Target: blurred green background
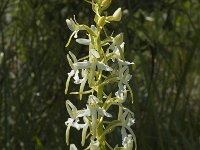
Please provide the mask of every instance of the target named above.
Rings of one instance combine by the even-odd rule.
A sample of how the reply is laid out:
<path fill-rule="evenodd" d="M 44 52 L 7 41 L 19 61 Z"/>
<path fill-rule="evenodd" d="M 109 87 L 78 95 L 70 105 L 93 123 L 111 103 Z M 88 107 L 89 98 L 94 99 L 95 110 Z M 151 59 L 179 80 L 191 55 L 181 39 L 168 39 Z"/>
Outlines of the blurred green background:
<path fill-rule="evenodd" d="M 200 146 L 200 4 L 199 0 L 114 0 L 107 13 L 112 14 L 117 7 L 122 7 L 124 15 L 121 22 L 109 25 L 107 29 L 116 33 L 124 32 L 126 45 L 126 56 L 127 60 L 136 62 L 131 69 L 133 76 L 130 84 L 134 92 L 134 104 L 132 105 L 129 99 L 128 107 L 135 112 L 136 123 L 133 128 L 137 138 L 138 146 L 138 150 L 197 150 Z M 93 24 L 93 20 L 94 14 L 91 10 L 90 5 L 81 0 L 0 0 L 0 149 L 5 150 L 59 150 L 68 149 L 65 143 L 65 127 L 64 122 L 67 120 L 68 114 L 65 107 L 65 100 L 69 99 L 79 106 L 84 105 L 78 101 L 77 96 L 64 95 L 65 82 L 70 69 L 66 59 L 66 55 L 69 50 L 73 51 L 79 58 L 87 53 L 87 50 L 79 46 L 73 41 L 68 49 L 64 47 L 71 32 L 67 28 L 65 20 L 71 17 L 75 14 L 78 22 L 90 25 Z M 71 130 L 70 140 L 77 145 L 80 141 L 75 130 Z M 117 140 L 121 133 L 116 133 L 109 142 Z"/>

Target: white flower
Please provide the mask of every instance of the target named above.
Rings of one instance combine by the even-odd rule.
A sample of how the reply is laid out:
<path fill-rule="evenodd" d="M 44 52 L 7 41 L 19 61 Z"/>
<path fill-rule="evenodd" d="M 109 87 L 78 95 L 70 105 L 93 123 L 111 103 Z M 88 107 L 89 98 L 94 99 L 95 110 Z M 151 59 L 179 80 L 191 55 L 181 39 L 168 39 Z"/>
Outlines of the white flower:
<path fill-rule="evenodd" d="M 115 96 L 119 99 L 118 102 L 122 103 L 126 100 L 127 96 L 126 84 L 125 86 L 124 84 L 123 90 L 118 90 L 115 94 Z"/>
<path fill-rule="evenodd" d="M 129 136 L 124 137 L 123 141 L 125 141 L 121 144 L 125 147 L 123 148 L 126 148 L 126 150 L 133 150 L 133 138 L 131 134 L 127 135 Z"/>
<path fill-rule="evenodd" d="M 96 50 L 92 49 L 90 51 L 90 58 L 91 58 L 88 62 L 88 60 L 81 61 L 83 62 L 78 62 L 75 56 L 70 52 L 70 56 L 72 57 L 73 61 L 73 63 L 68 54 L 68 58 L 67 56 L 70 65 L 73 71 L 71 73 L 67 80 L 66 84 L 66 92 L 68 89 L 69 83 L 69 81 L 74 74 L 76 74 L 76 77 L 74 78 L 76 82 L 74 83 L 81 83 L 78 75 L 77 70 L 82 69 L 88 70 L 87 71 L 87 77 L 84 79 L 88 80 L 89 85 L 91 85 L 95 83 L 94 80 L 95 80 L 96 70 L 97 68 L 101 70 L 108 71 L 112 71 L 113 69 L 107 65 L 102 62 L 97 60 L 100 56 L 98 52 Z"/>
<path fill-rule="evenodd" d="M 118 83 L 119 92 L 123 92 L 124 91 L 124 87 L 123 84 L 125 84 L 127 86 L 130 79 L 131 79 L 132 75 L 128 74 L 128 68 L 129 67 L 126 66 L 122 67 L 119 71 L 119 77 L 120 81 Z"/>
<path fill-rule="evenodd" d="M 75 85 L 76 84 L 81 84 L 79 92 L 83 92 L 84 87 L 87 81 L 87 70 L 86 70 L 90 65 L 89 61 L 78 62 L 76 57 L 73 53 L 69 51 L 69 55 L 67 55 L 67 58 L 70 65 L 72 69 L 70 73 L 68 73 L 68 77 L 66 83 L 65 94 L 67 94 L 68 90 L 69 84 L 71 77 L 73 77 Z M 79 73 L 79 69 L 82 69 L 82 77 L 84 78 L 80 79 L 79 74 Z M 80 98 L 81 100 L 82 96 L 80 93 Z M 72 58 L 72 60 L 70 59 Z M 71 55 L 71 58 L 70 57 Z"/>
<path fill-rule="evenodd" d="M 123 65 L 130 65 L 135 63 L 132 62 L 124 61 L 120 58 L 123 58 L 124 48 L 125 42 L 123 42 L 123 34 L 120 34 L 118 35 L 114 38 L 112 40 L 113 43 L 109 46 L 108 51 L 110 48 L 113 52 L 112 53 L 114 54 L 111 59 L 112 59 L 113 63 L 114 62 L 116 58 L 120 64 Z"/>
<path fill-rule="evenodd" d="M 96 62 L 92 62 L 85 60 L 82 62 L 78 62 L 76 57 L 73 53 L 69 51 L 69 53 L 71 57 L 70 59 L 69 55 L 67 55 L 67 58 L 70 65 L 73 70 L 76 71 L 79 69 L 85 69 L 92 68 L 93 65 L 98 67 L 99 69 L 107 71 L 112 71 L 112 68 L 106 65 L 102 62 L 100 62 L 96 60 Z M 95 55 L 95 58 L 99 58 L 100 56 L 99 54 L 96 50 L 92 49 L 90 51 L 90 55 L 91 53 L 94 57 Z M 72 57 L 73 61 L 71 60 Z"/>
<path fill-rule="evenodd" d="M 96 68 L 100 69 L 101 70 L 108 71 L 112 71 L 113 69 L 107 65 L 102 62 L 101 62 L 96 59 L 100 57 L 100 56 L 98 52 L 94 49 L 90 49 L 90 55 L 93 55 L 90 57 L 95 57 L 91 61 L 85 60 L 79 63 L 76 57 L 73 53 L 69 51 L 69 55 L 67 55 L 67 57 L 70 67 L 71 65 L 72 70 L 69 74 L 68 72 L 68 77 L 66 83 L 65 93 L 66 95 L 68 91 L 69 83 L 72 76 L 74 80 L 75 85 L 76 84 L 81 84 L 80 91 L 81 92 L 83 92 L 83 89 L 87 80 L 89 80 L 89 84 L 95 82 L 93 82 L 95 78 L 94 77 L 96 73 Z M 81 69 L 82 71 L 82 75 L 83 79 L 80 79 L 79 74 L 79 70 Z M 81 99 L 81 94 L 80 97 Z"/>
<path fill-rule="evenodd" d="M 96 61 L 97 62 L 92 62 L 85 60 L 82 62 L 78 62 L 73 64 L 73 66 L 76 70 L 79 69 L 90 69 L 94 68 L 94 70 L 96 70 L 96 66 L 100 69 L 106 71 L 110 71 L 114 70 L 110 67 L 106 65 L 102 62 Z"/>
<path fill-rule="evenodd" d="M 68 28 L 72 31 L 78 31 L 79 30 L 79 26 L 70 18 L 71 19 L 66 19 L 66 21 Z"/>
<path fill-rule="evenodd" d="M 74 76 L 73 78 L 74 80 L 75 85 L 76 84 L 80 84 L 79 71 L 80 70 L 76 70 L 76 71 L 72 70 L 72 73 L 74 71 L 73 77 Z M 69 75 L 69 74 L 68 73 L 68 75 Z"/>
<path fill-rule="evenodd" d="M 89 146 L 90 150 L 100 150 L 100 146 L 99 148 L 100 144 L 99 141 L 96 139 L 95 141 L 93 136 L 92 135 L 90 145 Z"/>
<path fill-rule="evenodd" d="M 68 112 L 70 116 L 70 118 L 68 118 L 68 119 L 65 123 L 66 127 L 67 125 L 66 134 L 66 143 L 69 144 L 69 136 L 70 128 L 73 127 L 77 129 L 78 130 L 80 130 L 82 128 L 87 128 L 85 127 L 89 125 L 88 124 L 86 120 L 85 124 L 81 124 L 77 123 L 79 122 L 79 117 L 83 117 L 85 115 L 84 111 L 85 112 L 84 110 L 77 110 L 77 109 L 68 99 L 66 102 L 66 107 Z M 85 132 L 88 130 L 86 129 L 83 131 Z"/>
<path fill-rule="evenodd" d="M 113 116 L 105 111 L 105 110 L 98 106 L 99 101 L 100 102 L 98 98 L 96 96 L 92 95 L 90 95 L 88 99 L 88 105 L 90 110 L 90 114 L 92 114 L 91 109 L 91 108 L 95 108 L 95 109 L 98 113 L 99 115 L 108 117 L 112 117 Z"/>
<path fill-rule="evenodd" d="M 74 35 L 74 38 L 77 38 L 79 36 L 77 35 L 79 30 L 78 25 L 76 25 L 72 19 L 69 20 L 68 18 L 66 21 L 68 28 L 72 31 L 74 31 L 72 35 Z"/>
<path fill-rule="evenodd" d="M 79 30 L 83 30 L 80 25 L 76 22 L 75 17 L 74 18 L 75 21 L 74 21 L 70 18 L 71 19 L 66 19 L 66 21 L 68 28 L 72 31 L 73 31 L 74 38 L 77 38 L 78 37 L 77 33 L 78 35 Z"/>
<path fill-rule="evenodd" d="M 78 150 L 76 146 L 74 145 L 76 144 L 70 144 L 70 150 Z"/>
<path fill-rule="evenodd" d="M 126 85 L 126 86 L 130 92 L 132 100 L 133 100 L 133 95 L 131 87 L 130 88 L 128 81 L 129 83 L 129 81 L 132 77 L 133 76 L 128 73 L 129 71 L 129 70 L 128 66 L 122 66 L 124 67 L 120 67 L 119 72 L 119 77 L 118 88 L 119 88 L 117 92 L 119 96 L 122 92 L 123 94 L 125 90 L 124 89 L 124 85 Z"/>
<path fill-rule="evenodd" d="M 123 108 L 124 112 L 121 117 L 122 125 L 121 131 L 122 137 L 122 144 L 124 145 L 125 142 L 126 144 L 126 137 L 128 137 L 128 135 L 126 131 L 127 128 L 129 131 L 132 131 L 130 127 L 131 126 L 135 123 L 134 114 L 133 112 L 126 108 Z M 133 134 L 132 132 L 131 134 Z"/>
<path fill-rule="evenodd" d="M 103 109 L 98 106 L 97 103 L 99 102 L 98 98 L 92 95 L 90 95 L 88 101 L 87 109 L 81 110 L 77 110 L 77 108 L 68 100 L 66 101 L 66 105 L 68 113 L 69 113 L 70 117 L 65 123 L 66 126 L 67 124 L 66 137 L 66 143 L 69 144 L 69 136 L 70 128 L 73 127 L 77 129 L 78 130 L 83 129 L 82 132 L 82 139 L 81 143 L 83 147 L 84 146 L 86 137 L 87 130 L 89 126 L 89 121 L 86 116 L 92 116 L 92 128 L 95 133 L 96 124 L 97 116 L 97 114 L 104 116 L 111 117 L 112 115 L 108 113 Z M 79 118 L 82 117 L 83 117 L 84 124 L 79 124 Z M 90 147 L 95 147 L 93 146 L 92 146 Z"/>
<path fill-rule="evenodd" d="M 77 75 L 78 75 L 78 71 L 75 67 L 74 69 L 73 63 L 77 63 L 75 62 L 77 62 L 77 58 L 76 57 L 73 53 L 69 51 L 69 55 L 67 55 L 67 57 L 69 64 L 70 65 L 72 69 L 70 73 L 68 73 L 68 77 L 66 82 L 65 93 L 66 94 L 67 94 L 70 80 L 72 76 L 74 76 L 76 74 L 76 77 L 74 77 L 76 85 L 79 81 L 79 77 Z M 73 62 L 72 62 L 71 58 L 74 59 L 73 60 Z M 71 57 L 70 59 L 70 55 Z"/>
<path fill-rule="evenodd" d="M 99 100 L 96 96 L 92 95 L 90 95 L 88 99 L 87 111 L 85 112 L 86 114 L 84 115 L 88 115 L 92 117 L 92 132 L 94 137 L 96 135 L 97 121 L 97 116 L 98 114 L 102 116 L 111 117 L 113 116 L 111 114 L 106 112 L 107 111 L 102 108 L 98 106 Z"/>
<path fill-rule="evenodd" d="M 85 126 L 84 124 L 78 124 L 79 120 L 78 118 L 74 120 L 75 119 L 69 118 L 68 119 L 65 123 L 66 127 L 67 125 L 66 134 L 66 142 L 68 146 L 69 142 L 69 136 L 70 128 L 73 127 L 77 129 L 78 130 L 79 130 Z"/>

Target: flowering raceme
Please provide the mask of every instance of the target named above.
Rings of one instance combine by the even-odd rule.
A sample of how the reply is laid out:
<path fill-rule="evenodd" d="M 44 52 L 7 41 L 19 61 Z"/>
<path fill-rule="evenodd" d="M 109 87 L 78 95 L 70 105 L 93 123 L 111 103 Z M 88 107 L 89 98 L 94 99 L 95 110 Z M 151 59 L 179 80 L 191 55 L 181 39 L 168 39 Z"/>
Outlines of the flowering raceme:
<path fill-rule="evenodd" d="M 136 149 L 136 139 L 134 133 L 131 128 L 135 121 L 133 112 L 124 106 L 122 105 L 127 99 L 127 94 L 130 93 L 133 103 L 133 95 L 131 87 L 129 86 L 129 82 L 132 76 L 129 73 L 129 66 L 135 63 L 126 61 L 124 57 L 124 47 L 123 34 L 121 33 L 113 37 L 114 35 L 108 36 L 104 29 L 106 24 L 116 21 L 120 21 L 122 16 L 121 8 L 119 8 L 110 16 L 104 16 L 103 11 L 107 9 L 111 5 L 111 0 L 94 0 L 86 2 L 90 3 L 95 14 L 94 20 L 96 25 L 87 26 L 87 25 L 78 24 L 75 19 L 67 19 L 66 22 L 68 27 L 72 32 L 72 33 L 66 45 L 67 48 L 73 37 L 77 43 L 88 47 L 88 55 L 78 60 L 70 50 L 67 59 L 72 70 L 68 73 L 68 77 L 66 83 L 65 94 L 68 94 L 68 89 L 71 84 L 70 81 L 73 80 L 74 84 L 80 85 L 78 92 L 72 92 L 69 94 L 78 94 L 81 101 L 84 95 L 88 97 L 85 108 L 78 110 L 72 102 L 68 100 L 66 102 L 66 107 L 69 114 L 69 119 L 64 123 L 67 127 L 66 132 L 66 142 L 69 146 L 69 140 L 70 130 L 72 127 L 78 130 L 82 130 L 82 136 L 81 145 L 87 149 L 92 150 L 103 150 L 107 149 L 122 150 L 129 150 Z M 122 138 L 121 146 L 116 145 L 113 149 L 106 139 L 106 135 L 113 131 L 116 127 L 120 127 Z M 117 85 L 115 94 L 107 94 L 104 87 L 112 83 Z M 118 115 L 116 119 L 109 112 L 112 106 L 118 106 Z M 85 31 L 88 38 L 78 38 L 78 31 Z M 78 150 L 74 144 L 70 144 L 70 150 Z M 85 145 L 86 140 L 90 141 L 90 145 Z M 105 33 L 103 41 L 101 38 L 104 32 Z M 85 90 L 85 86 L 89 87 L 89 90 Z"/>

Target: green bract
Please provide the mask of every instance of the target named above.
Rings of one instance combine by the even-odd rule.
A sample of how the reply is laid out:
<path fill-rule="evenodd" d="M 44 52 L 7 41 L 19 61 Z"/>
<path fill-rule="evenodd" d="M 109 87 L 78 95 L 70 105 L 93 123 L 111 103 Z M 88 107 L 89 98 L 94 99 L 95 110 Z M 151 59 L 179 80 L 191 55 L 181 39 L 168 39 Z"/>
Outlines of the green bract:
<path fill-rule="evenodd" d="M 96 25 L 87 26 L 78 24 L 75 19 L 67 19 L 66 22 L 69 29 L 73 31 L 66 45 L 67 48 L 73 37 L 76 38 L 76 43 L 88 46 L 88 55 L 78 60 L 74 54 L 70 50 L 67 59 L 72 70 L 68 74 L 66 85 L 65 94 L 69 93 L 67 88 L 71 85 L 70 81 L 72 78 L 75 84 L 80 85 L 79 92 L 72 92 L 69 94 L 78 94 L 81 101 L 83 96 L 87 94 L 88 98 L 87 103 L 85 101 L 86 107 L 79 111 L 68 99 L 66 102 L 66 107 L 70 117 L 68 119 L 65 123 L 67 127 L 66 134 L 66 143 L 69 144 L 69 140 L 70 128 L 73 127 L 78 130 L 82 130 L 82 138 L 81 145 L 87 149 L 92 150 L 104 150 L 107 148 L 114 150 L 121 149 L 129 150 L 136 149 L 136 139 L 134 133 L 131 128 L 135 121 L 133 112 L 123 106 L 123 104 L 127 99 L 127 93 L 130 93 L 133 100 L 133 95 L 131 87 L 129 85 L 129 81 L 132 77 L 129 73 L 129 65 L 135 64 L 132 62 L 125 61 L 124 54 L 124 49 L 123 34 L 121 33 L 115 36 L 108 36 L 104 29 L 107 23 L 114 21 L 120 21 L 122 15 L 121 8 L 119 8 L 110 16 L 101 16 L 102 12 L 110 6 L 112 0 L 93 0 L 88 2 L 92 5 L 92 9 L 95 13 L 94 22 L 95 20 Z M 122 142 L 118 145 L 123 145 L 119 148 L 117 144 L 113 149 L 106 140 L 106 136 L 117 127 L 121 127 Z M 107 94 L 103 87 L 111 83 L 116 83 L 118 90 L 113 94 Z M 118 118 L 116 120 L 109 112 L 111 106 L 118 106 Z M 88 38 L 78 38 L 78 32 L 81 30 L 85 31 Z M 74 150 L 77 149 L 75 145 L 71 144 L 69 149 Z M 85 146 L 85 140 L 91 141 L 89 145 Z M 102 33 L 105 33 L 105 39 L 101 40 Z M 85 85 L 87 85 L 90 89 L 85 92 Z M 80 124 L 80 117 L 82 121 Z"/>

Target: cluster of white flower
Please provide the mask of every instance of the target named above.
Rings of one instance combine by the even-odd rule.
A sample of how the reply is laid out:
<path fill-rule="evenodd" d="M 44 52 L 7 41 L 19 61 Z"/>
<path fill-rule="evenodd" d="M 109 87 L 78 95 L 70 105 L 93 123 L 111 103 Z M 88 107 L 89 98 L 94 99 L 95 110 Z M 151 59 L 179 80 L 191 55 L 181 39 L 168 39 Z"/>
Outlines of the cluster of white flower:
<path fill-rule="evenodd" d="M 75 38 L 77 43 L 88 46 L 89 50 L 88 56 L 78 60 L 75 55 L 70 51 L 67 57 L 69 64 L 72 69 L 68 74 L 66 85 L 65 94 L 67 94 L 71 78 L 73 78 L 75 84 L 80 84 L 79 92 L 71 92 L 71 94 L 79 94 L 81 101 L 83 94 L 89 95 L 85 109 L 79 110 L 68 100 L 66 102 L 66 106 L 70 117 L 65 123 L 67 127 L 66 132 L 66 143 L 69 144 L 69 140 L 70 128 L 73 127 L 78 130 L 82 129 L 82 139 L 81 143 L 84 147 L 86 139 L 90 138 L 90 145 L 85 149 L 96 150 L 102 150 L 106 149 L 106 146 L 112 150 L 111 146 L 107 143 L 105 135 L 112 131 L 115 127 L 121 127 L 122 141 L 122 147 L 118 147 L 118 144 L 114 149 L 121 148 L 128 150 L 132 150 L 134 146 L 136 149 L 136 139 L 131 127 L 134 123 L 134 114 L 129 109 L 124 107 L 123 104 L 127 98 L 127 92 L 130 92 L 133 100 L 132 91 L 128 81 L 133 77 L 129 74 L 129 65 L 135 64 L 132 62 L 125 61 L 124 54 L 124 48 L 123 35 L 122 33 L 114 37 L 106 35 L 105 39 L 101 41 L 101 35 L 105 25 L 106 24 L 112 21 L 120 21 L 122 15 L 121 8 L 117 9 L 112 16 L 101 16 L 102 12 L 110 6 L 111 0 L 92 0 L 92 2 L 88 2 L 92 5 L 92 8 L 96 15 L 94 20 L 96 25 L 87 26 L 78 24 L 75 19 L 67 19 L 66 22 L 69 29 L 73 31 L 66 46 L 67 47 L 73 37 Z M 115 93 L 115 95 L 110 94 L 106 94 L 103 87 L 111 83 L 117 83 L 118 89 Z M 115 105 L 119 107 L 118 118 L 114 119 L 110 113 L 108 113 L 111 106 Z M 82 30 L 87 32 L 88 38 L 78 38 L 78 32 Z M 77 150 L 76 146 L 73 144 L 70 145 L 70 150 Z M 105 121 L 104 117 L 111 118 L 110 121 Z M 85 91 L 85 85 L 88 85 L 89 90 Z"/>

